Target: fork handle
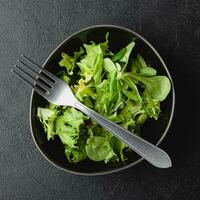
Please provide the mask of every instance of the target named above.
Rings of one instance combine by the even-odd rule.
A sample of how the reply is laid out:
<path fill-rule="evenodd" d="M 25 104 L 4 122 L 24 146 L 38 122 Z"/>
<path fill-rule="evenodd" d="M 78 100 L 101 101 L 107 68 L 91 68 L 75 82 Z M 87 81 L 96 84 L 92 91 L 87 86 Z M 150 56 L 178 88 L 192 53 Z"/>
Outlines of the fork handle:
<path fill-rule="evenodd" d="M 167 168 L 172 166 L 171 161 L 169 157 L 166 152 L 165 152 L 156 146 L 141 138 L 133 134 L 127 130 L 118 125 L 102 116 L 86 106 L 79 102 L 75 102 L 75 107 L 84 113 L 89 116 L 99 124 L 111 132 L 117 137 L 121 140 L 142 157 L 153 165 L 159 168 Z"/>

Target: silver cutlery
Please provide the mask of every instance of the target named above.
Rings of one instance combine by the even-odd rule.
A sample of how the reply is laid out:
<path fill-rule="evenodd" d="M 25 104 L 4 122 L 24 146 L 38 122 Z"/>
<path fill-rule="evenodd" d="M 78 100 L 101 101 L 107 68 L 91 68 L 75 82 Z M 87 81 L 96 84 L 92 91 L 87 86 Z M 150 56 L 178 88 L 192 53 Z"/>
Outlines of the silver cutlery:
<path fill-rule="evenodd" d="M 30 86 L 38 93 L 47 100 L 52 103 L 57 105 L 70 106 L 74 107 L 79 110 L 83 112 L 109 131 L 113 133 L 114 135 L 125 143 L 133 150 L 150 163 L 155 166 L 161 168 L 167 168 L 172 166 L 170 158 L 167 153 L 158 147 L 143 139 L 135 135 L 129 131 L 125 129 L 111 121 L 107 119 L 93 110 L 87 107 L 77 100 L 71 90 L 70 86 L 63 81 L 59 78 L 47 70 L 41 67 L 36 64 L 26 56 L 22 55 L 21 58 L 11 71 L 17 75 L 21 79 Z"/>

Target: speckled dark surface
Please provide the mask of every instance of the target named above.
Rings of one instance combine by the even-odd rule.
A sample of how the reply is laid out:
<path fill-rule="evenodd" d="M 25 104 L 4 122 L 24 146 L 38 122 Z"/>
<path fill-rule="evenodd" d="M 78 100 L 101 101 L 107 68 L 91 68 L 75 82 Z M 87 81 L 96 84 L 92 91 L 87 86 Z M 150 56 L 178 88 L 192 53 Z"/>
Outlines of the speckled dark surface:
<path fill-rule="evenodd" d="M 38 199 L 99 200 L 115 199 L 120 200 L 200 200 L 200 135 L 198 123 L 199 119 L 200 62 L 200 0 L 155 0 L 151 1 L 143 0 L 133 1 L 129 0 L 121 1 L 68 0 L 64 1 L 58 0 L 50 1 L 0 0 L 0 122 L 0 200 L 12 199 L 16 200 L 21 199 Z M 105 23 L 125 26 L 140 33 L 150 41 L 160 53 L 167 64 L 174 80 L 176 92 L 176 107 L 174 120 L 167 137 L 161 146 L 170 154 L 173 162 L 173 167 L 165 170 L 154 168 L 145 162 L 122 172 L 104 176 L 94 177 L 86 177 L 68 174 L 55 168 L 45 160 L 36 148 L 30 134 L 29 123 L 29 102 L 31 91 L 27 86 L 13 76 L 9 71 L 18 58 L 20 53 L 24 52 L 38 63 L 42 64 L 49 54 L 61 41 L 74 32 L 86 26 Z"/>

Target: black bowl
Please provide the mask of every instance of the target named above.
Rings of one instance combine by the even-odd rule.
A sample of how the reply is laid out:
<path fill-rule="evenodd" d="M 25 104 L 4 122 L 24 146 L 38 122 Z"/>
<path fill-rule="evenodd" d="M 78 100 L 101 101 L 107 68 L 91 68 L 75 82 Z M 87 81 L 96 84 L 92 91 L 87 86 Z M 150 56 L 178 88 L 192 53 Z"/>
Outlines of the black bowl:
<path fill-rule="evenodd" d="M 69 37 L 60 44 L 50 55 L 44 63 L 43 67 L 54 73 L 56 73 L 58 69 L 58 63 L 61 58 L 61 52 L 66 52 L 73 55 L 73 52 L 78 50 L 83 43 L 88 43 L 91 41 L 95 41 L 96 43 L 104 41 L 106 32 L 109 32 L 109 42 L 110 48 L 113 52 L 117 52 L 120 49 L 128 44 L 134 38 L 138 38 L 133 52 L 139 52 L 143 55 L 145 59 L 149 60 L 153 66 L 157 69 L 158 73 L 164 75 L 168 76 L 171 81 L 172 89 L 166 100 L 161 103 L 162 112 L 158 120 L 148 120 L 143 127 L 141 131 L 141 136 L 147 140 L 154 144 L 159 145 L 166 135 L 172 120 L 174 110 L 175 96 L 172 79 L 166 66 L 159 54 L 148 41 L 138 34 L 128 29 L 122 27 L 110 25 L 98 25 L 83 29 Z M 55 166 L 67 172 L 83 175 L 101 175 L 119 171 L 135 165 L 144 159 L 132 152 L 127 155 L 128 159 L 125 163 L 105 164 L 102 162 L 95 162 L 88 160 L 83 161 L 77 164 L 72 164 L 68 162 L 64 154 L 64 149 L 61 143 L 58 139 L 48 141 L 41 125 L 36 117 L 37 107 L 42 107 L 47 105 L 47 101 L 35 92 L 33 90 L 30 103 L 30 123 L 32 135 L 36 145 L 46 159 Z"/>

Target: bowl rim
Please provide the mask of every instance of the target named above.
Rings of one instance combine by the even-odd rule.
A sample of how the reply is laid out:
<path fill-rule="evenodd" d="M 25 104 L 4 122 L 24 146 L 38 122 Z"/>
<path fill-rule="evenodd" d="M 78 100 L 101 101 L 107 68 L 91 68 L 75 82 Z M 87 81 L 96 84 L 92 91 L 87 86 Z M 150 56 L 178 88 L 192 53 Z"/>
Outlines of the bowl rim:
<path fill-rule="evenodd" d="M 72 34 L 61 42 L 50 54 L 45 61 L 42 66 L 42 68 L 46 66 L 46 65 L 49 60 L 58 49 L 65 43 L 76 35 L 84 31 L 97 28 L 110 28 L 119 29 L 130 33 L 136 36 L 149 46 L 149 48 L 153 51 L 160 61 L 162 65 L 166 71 L 169 79 L 170 79 L 171 83 L 172 101 L 170 118 L 164 132 L 158 141 L 155 145 L 158 146 L 163 141 L 166 136 L 171 124 L 173 118 L 175 106 L 175 93 L 174 84 L 170 73 L 165 63 L 155 48 L 142 36 L 138 33 L 128 28 L 122 26 L 116 25 L 106 24 L 102 24 L 100 25 L 96 25 L 88 26 L 79 30 Z M 136 165 L 145 159 L 141 158 L 132 163 L 120 167 L 112 170 L 107 171 L 95 172 L 91 172 L 87 173 L 70 170 L 63 167 L 58 164 L 57 164 L 46 156 L 44 152 L 40 149 L 39 145 L 38 145 L 34 135 L 34 132 L 32 124 L 32 110 L 33 112 L 32 105 L 33 97 L 36 91 L 32 90 L 31 95 L 29 109 L 29 120 L 32 138 L 37 148 L 40 152 L 53 166 L 66 172 L 78 175 L 91 176 L 104 175 L 113 173 L 118 172 Z"/>

